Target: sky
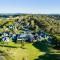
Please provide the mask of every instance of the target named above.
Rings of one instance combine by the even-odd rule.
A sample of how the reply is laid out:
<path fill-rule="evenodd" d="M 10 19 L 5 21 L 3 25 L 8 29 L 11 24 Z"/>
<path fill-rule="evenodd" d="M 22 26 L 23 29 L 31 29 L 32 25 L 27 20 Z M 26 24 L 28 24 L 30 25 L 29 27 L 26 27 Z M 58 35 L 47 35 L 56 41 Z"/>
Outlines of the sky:
<path fill-rule="evenodd" d="M 0 13 L 28 13 L 41 14 L 60 14 L 60 0 L 0 0 Z"/>

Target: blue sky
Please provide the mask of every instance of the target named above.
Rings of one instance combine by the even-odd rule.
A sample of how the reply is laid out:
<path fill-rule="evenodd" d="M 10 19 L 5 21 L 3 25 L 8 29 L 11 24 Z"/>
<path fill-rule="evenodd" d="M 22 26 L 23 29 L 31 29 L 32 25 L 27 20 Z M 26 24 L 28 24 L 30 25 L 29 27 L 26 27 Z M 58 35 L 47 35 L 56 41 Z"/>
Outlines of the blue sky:
<path fill-rule="evenodd" d="M 37 13 L 48 14 L 52 14 L 50 13 L 55 14 L 60 14 L 60 0 L 0 0 L 0 13 Z"/>

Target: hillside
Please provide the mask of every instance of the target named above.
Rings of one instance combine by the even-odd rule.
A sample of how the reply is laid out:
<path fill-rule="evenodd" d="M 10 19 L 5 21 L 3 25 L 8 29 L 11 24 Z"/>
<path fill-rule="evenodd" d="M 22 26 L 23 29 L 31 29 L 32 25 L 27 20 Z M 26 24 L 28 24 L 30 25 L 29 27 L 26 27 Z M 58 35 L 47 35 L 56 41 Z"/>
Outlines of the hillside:
<path fill-rule="evenodd" d="M 8 14 L 10 15 L 6 14 L 5 15 L 3 14 L 1 15 L 0 16 L 0 46 L 2 53 L 6 54 L 5 56 L 7 59 L 8 60 L 10 57 L 11 56 L 14 60 L 18 59 L 22 59 L 21 60 L 25 58 L 25 60 L 27 56 L 28 58 L 28 60 L 32 59 L 31 60 L 37 59 L 39 60 L 41 58 L 41 59 L 43 59 L 48 57 L 49 60 L 51 56 L 51 60 L 52 58 L 52 54 L 54 58 L 54 56 L 58 57 L 56 56 L 59 56 L 58 53 L 60 54 L 60 15 L 56 15 L 52 14 L 51 15 L 43 14 Z M 10 52 L 13 54 L 9 55 L 11 54 L 9 53 L 8 55 L 8 52 Z M 44 58 L 42 58 L 41 57 L 43 57 L 40 55 L 43 55 Z M 47 56 L 44 57 L 44 55 L 49 55 Z M 55 58 L 53 59 L 57 59 L 59 58 Z M 58 54 L 56 55 L 54 54 Z M 37 56 L 41 56 L 39 57 Z"/>

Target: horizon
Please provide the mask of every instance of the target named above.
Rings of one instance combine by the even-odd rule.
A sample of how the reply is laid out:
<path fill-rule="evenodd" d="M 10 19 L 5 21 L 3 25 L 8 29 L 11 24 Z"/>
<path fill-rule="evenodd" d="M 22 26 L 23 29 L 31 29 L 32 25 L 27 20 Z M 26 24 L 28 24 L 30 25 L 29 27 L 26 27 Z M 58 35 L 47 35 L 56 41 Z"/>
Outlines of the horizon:
<path fill-rule="evenodd" d="M 18 13 L 31 14 L 60 14 L 60 7 L 59 9 L 60 6 L 60 2 L 59 4 L 60 1 L 58 0 L 29 0 L 31 1 L 25 0 L 20 1 L 22 0 L 1 0 L 0 3 L 0 13 L 6 14 L 11 13 Z"/>
<path fill-rule="evenodd" d="M 49 14 L 47 15 L 54 14 L 55 15 L 56 14 L 60 15 L 60 13 L 19 13 L 13 12 L 15 13 L 11 12 L 13 13 L 9 12 L 7 13 L 0 13 L 1 14 Z"/>

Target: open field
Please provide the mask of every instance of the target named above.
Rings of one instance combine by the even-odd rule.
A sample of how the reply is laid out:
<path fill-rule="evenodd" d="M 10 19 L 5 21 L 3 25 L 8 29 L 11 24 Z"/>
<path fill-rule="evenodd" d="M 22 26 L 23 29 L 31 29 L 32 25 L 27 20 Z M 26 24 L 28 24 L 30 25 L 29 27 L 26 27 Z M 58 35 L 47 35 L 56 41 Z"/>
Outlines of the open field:
<path fill-rule="evenodd" d="M 52 48 L 48 47 L 48 45 L 45 44 L 45 43 L 42 43 L 40 42 L 40 44 L 37 42 L 33 44 L 33 43 L 26 43 L 24 44 L 23 48 L 21 47 L 21 44 L 14 44 L 14 43 L 10 43 L 7 46 L 5 45 L 4 47 L 3 45 L 0 46 L 0 57 L 1 55 L 5 58 L 4 60 L 6 59 L 6 60 L 40 60 L 40 59 L 43 59 L 44 60 L 44 59 L 47 60 L 50 59 L 51 60 L 53 58 L 53 60 L 55 60 L 56 59 L 56 57 L 58 57 L 57 59 L 59 60 L 58 58 L 59 58 L 60 55 L 60 51 L 53 49 Z M 37 43 L 39 44 L 37 45 Z M 57 56 L 55 57 L 55 56 Z M 36 45 L 36 46 L 35 46 Z M 53 56 L 53 57 L 52 56 Z M 55 57 L 55 58 L 54 57 Z"/>
<path fill-rule="evenodd" d="M 25 59 L 29 60 L 33 60 L 37 58 L 39 58 L 37 57 L 46 53 L 40 51 L 33 46 L 32 44 L 28 43 L 26 45 L 25 43 L 24 49 L 20 47 L 21 48 L 17 48 L 7 47 L 1 47 L 0 45 L 0 50 L 6 53 L 8 55 L 6 56 L 5 54 L 5 57 L 10 60 L 21 60 Z M 9 57 L 10 58 L 8 58 L 8 57 Z"/>

